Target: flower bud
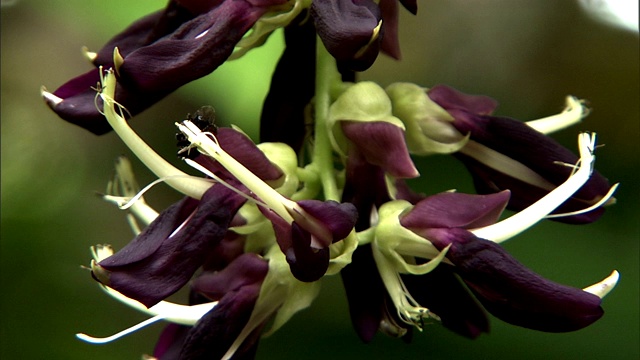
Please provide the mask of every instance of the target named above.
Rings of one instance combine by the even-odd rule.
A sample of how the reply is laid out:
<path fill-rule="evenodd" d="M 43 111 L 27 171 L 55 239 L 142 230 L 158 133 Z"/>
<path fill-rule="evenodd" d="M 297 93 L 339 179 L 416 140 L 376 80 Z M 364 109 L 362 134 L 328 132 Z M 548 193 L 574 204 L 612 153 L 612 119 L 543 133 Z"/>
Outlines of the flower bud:
<path fill-rule="evenodd" d="M 328 125 L 332 131 L 333 136 L 331 139 L 335 149 L 344 154 L 350 143 L 357 148 L 370 163 L 379 166 L 392 176 L 402 178 L 411 178 L 419 175 L 408 153 L 404 137 L 404 126 L 400 120 L 392 114 L 391 100 L 380 86 L 372 82 L 359 82 L 349 88 L 331 105 L 330 109 Z"/>
<path fill-rule="evenodd" d="M 408 83 L 395 83 L 385 88 L 393 105 L 393 114 L 402 120 L 406 128 L 406 144 L 412 154 L 424 155 L 439 153 L 445 154 L 457 151 L 465 145 L 468 139 L 453 126 L 454 118 L 445 110 L 427 96 L 424 89 L 414 84 Z"/>

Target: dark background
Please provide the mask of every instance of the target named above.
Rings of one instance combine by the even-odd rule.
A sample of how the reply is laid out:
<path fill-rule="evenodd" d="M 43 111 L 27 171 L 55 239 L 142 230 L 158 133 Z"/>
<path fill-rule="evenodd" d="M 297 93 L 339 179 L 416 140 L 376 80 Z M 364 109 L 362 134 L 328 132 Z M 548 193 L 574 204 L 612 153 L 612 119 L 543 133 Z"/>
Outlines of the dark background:
<path fill-rule="evenodd" d="M 639 157 L 639 69 L 638 33 L 612 27 L 591 18 L 572 0 L 421 1 L 417 18 L 402 11 L 401 40 L 404 57 L 402 63 L 383 57 L 364 77 L 386 85 L 395 81 L 411 81 L 427 87 L 443 82 L 466 92 L 490 95 L 501 102 L 498 114 L 528 120 L 559 113 L 569 93 L 588 100 L 593 112 L 583 123 L 553 135 L 573 150 L 580 130 L 598 131 L 600 145 L 596 167 L 612 181 L 623 183 L 616 195 L 618 201 L 599 222 L 582 227 L 545 222 L 503 245 L 519 260 L 547 278 L 581 288 L 604 278 L 615 268 L 622 274 L 619 286 L 604 299 L 605 317 L 593 325 L 575 333 L 549 334 L 514 327 L 492 318 L 492 332 L 474 341 L 459 338 L 436 324 L 426 326 L 424 333 L 416 333 L 412 345 L 378 335 L 370 345 L 361 344 L 349 323 L 345 297 L 338 277 L 323 280 L 323 290 L 311 308 L 297 315 L 277 333 L 261 342 L 257 359 L 460 359 L 639 359 Z M 83 44 L 95 51 L 114 34 L 134 20 L 164 5 L 164 1 L 24 0 L 11 7 L 2 7 L 2 93 L 1 134 L 2 138 L 1 309 L 0 358 L 9 359 L 138 359 L 143 352 L 150 353 L 162 325 L 154 325 L 109 345 L 89 345 L 75 339 L 73 334 L 80 331 L 99 336 L 107 336 L 146 318 L 103 294 L 81 265 L 89 264 L 91 244 L 110 243 L 119 249 L 132 238 L 122 213 L 94 196 L 94 191 L 104 191 L 115 157 L 129 152 L 112 133 L 98 138 L 57 118 L 39 99 L 39 87 L 44 84 L 52 91 L 67 80 L 91 68 L 78 51 Z M 173 122 L 204 104 L 214 104 L 224 122 L 237 124 L 255 138 L 260 107 L 282 43 L 281 33 L 275 33 L 265 48 L 258 49 L 239 61 L 224 65 L 218 72 L 181 89 L 134 120 L 135 129 L 164 156 L 183 168 L 175 156 Z M 446 156 L 415 160 L 423 176 L 415 186 L 429 194 L 452 188 L 471 192 L 470 179 L 459 164 Z M 162 184 L 145 196 L 159 210 L 180 197 Z M 134 160 L 140 184 L 146 184 L 155 178 Z"/>

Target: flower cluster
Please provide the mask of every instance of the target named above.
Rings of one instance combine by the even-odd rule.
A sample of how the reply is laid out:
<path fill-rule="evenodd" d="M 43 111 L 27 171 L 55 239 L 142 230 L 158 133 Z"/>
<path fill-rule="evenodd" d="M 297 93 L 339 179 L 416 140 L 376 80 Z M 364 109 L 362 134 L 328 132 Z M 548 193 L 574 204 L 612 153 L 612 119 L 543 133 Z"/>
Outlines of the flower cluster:
<path fill-rule="evenodd" d="M 242 359 L 255 357 L 259 337 L 273 333 L 316 298 L 322 277 L 340 274 L 345 286 L 353 328 L 366 343 L 379 331 L 400 338 L 432 321 L 471 339 L 489 331 L 487 312 L 511 324 L 541 331 L 564 332 L 584 328 L 602 317 L 601 299 L 617 284 L 617 271 L 595 285 L 580 289 L 549 281 L 519 263 L 499 245 L 546 218 L 576 225 L 596 221 L 613 200 L 614 186 L 594 169 L 595 134 L 579 134 L 577 155 L 545 135 L 579 122 L 588 112 L 581 100 L 568 96 L 563 113 L 528 122 L 492 115 L 498 102 L 486 96 L 469 95 L 444 85 L 427 88 L 411 83 L 396 83 L 384 88 L 373 82 L 356 81 L 356 72 L 368 69 L 380 52 L 400 58 L 397 32 L 399 4 L 394 0 L 171 0 L 165 9 L 135 22 L 96 53 L 84 52 L 96 67 L 50 93 L 43 89 L 44 100 L 60 117 L 98 134 L 113 130 L 141 161 L 164 182 L 187 197 L 159 213 L 147 205 L 126 157 L 120 158 L 104 198 L 125 210 L 136 238 L 116 253 L 109 245 L 94 246 L 90 272 L 107 294 L 154 317 L 118 334 L 101 339 L 78 333 L 80 339 L 96 343 L 108 342 L 158 320 L 169 321 L 152 355 L 160 359 Z M 214 108 L 206 106 L 177 123 L 178 156 L 203 175 L 194 177 L 177 169 L 154 151 L 129 127 L 127 121 L 180 86 L 212 72 L 224 62 L 241 56 L 280 28 L 284 28 L 286 47 L 273 76 L 260 121 L 262 143 L 256 144 L 238 128 L 217 127 Z M 427 196 L 412 190 L 405 181 L 420 175 L 411 157 L 449 153 L 464 163 L 473 177 L 478 194 L 447 192 Z M 187 285 L 190 290 L 189 305 L 172 304 L 165 299 Z M 418 11 L 416 1 L 399 1 L 411 13 Z M 501 215 L 506 208 L 514 212 L 509 217 Z"/>

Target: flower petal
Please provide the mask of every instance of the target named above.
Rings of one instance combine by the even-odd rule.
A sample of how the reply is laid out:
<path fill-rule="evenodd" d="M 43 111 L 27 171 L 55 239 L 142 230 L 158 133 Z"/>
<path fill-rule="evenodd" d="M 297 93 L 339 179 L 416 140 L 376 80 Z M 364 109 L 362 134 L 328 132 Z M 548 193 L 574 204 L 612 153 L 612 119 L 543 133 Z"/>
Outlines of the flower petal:
<path fill-rule="evenodd" d="M 247 135 L 233 128 L 222 127 L 217 130 L 216 140 L 218 144 L 225 152 L 255 175 L 264 181 L 269 182 L 278 180 L 282 178 L 284 174 L 281 169 L 274 165 Z M 214 159 L 208 156 L 196 156 L 193 160 L 223 179 L 234 183 L 237 187 L 242 188 L 244 187 L 224 166 Z M 198 150 L 192 149 L 192 152 Z"/>
<path fill-rule="evenodd" d="M 370 163 L 381 167 L 392 176 L 399 178 L 414 178 L 420 176 L 409 154 L 404 138 L 404 131 L 399 127 L 383 121 L 373 121 L 369 122 L 351 121 L 340 121 L 344 135 L 352 142 Z"/>
<path fill-rule="evenodd" d="M 417 7 L 417 0 L 400 0 L 400 2 L 405 8 L 406 9 L 414 15 L 418 14 L 417 13 L 418 8 Z"/>
<path fill-rule="evenodd" d="M 351 70 L 363 71 L 370 67 L 377 57 L 381 38 L 378 27 L 381 21 L 381 14 L 377 4 L 371 0 L 347 0 L 343 1 L 325 0 L 317 0 L 312 2 L 311 9 L 311 15 L 314 20 L 318 34 L 327 50 L 335 57 L 338 62 L 345 62 Z"/>
<path fill-rule="evenodd" d="M 149 307 L 155 304 L 181 288 L 204 262 L 208 254 L 208 249 L 214 248 L 224 237 L 229 223 L 238 209 L 247 199 L 222 185 L 216 184 L 205 193 L 200 202 L 188 198 L 172 206 L 164 212 L 134 240 L 117 253 L 103 260 L 92 268 L 92 273 L 96 279 L 120 292 L 126 296 L 135 299 Z"/>
<path fill-rule="evenodd" d="M 497 101 L 489 97 L 482 95 L 468 95 L 445 85 L 437 85 L 429 89 L 427 93 L 429 98 L 447 110 L 463 110 L 480 115 L 488 115 L 492 113 L 498 105 Z"/>
<path fill-rule="evenodd" d="M 153 354 L 154 357 L 161 360 L 166 360 L 179 359 L 179 355 L 185 338 L 191 327 L 188 326 L 171 323 L 162 331 L 154 349 Z"/>
<path fill-rule="evenodd" d="M 134 22 L 124 30 L 112 38 L 97 52 L 96 57 L 93 61 L 95 66 L 113 67 L 113 57 L 114 49 L 117 47 L 121 55 L 125 56 L 139 48 L 150 44 L 165 36 L 170 34 L 178 28 L 182 24 L 194 18 L 194 14 L 176 1 L 169 1 L 166 8 L 148 15 Z"/>
<path fill-rule="evenodd" d="M 495 172 L 502 172 L 509 176 L 508 170 L 497 171 L 486 164 L 479 166 L 478 162 L 467 161 L 474 153 L 464 153 L 459 158 L 474 172 L 476 183 L 487 183 L 478 190 L 492 188 L 502 190 L 510 186 L 513 201 L 509 203 L 509 208 L 516 211 L 521 210 L 540 198 L 535 198 L 531 201 L 525 201 L 535 192 L 530 192 L 532 185 L 539 188 L 538 193 L 546 194 L 556 186 L 564 182 L 574 172 L 573 168 L 562 164 L 574 165 L 579 160 L 577 156 L 551 138 L 540 133 L 521 122 L 507 118 L 488 116 L 476 116 L 464 113 L 456 115 L 454 125 L 462 132 L 470 132 L 472 140 L 500 154 L 504 154 L 512 161 L 522 164 L 549 183 L 550 187 L 538 182 L 530 183 L 519 181 L 515 182 L 500 176 Z M 594 171 L 587 183 L 568 200 L 557 212 L 564 212 L 575 211 L 585 208 L 599 201 L 610 190 L 610 184 L 599 172 Z M 584 218 L 587 222 L 597 219 L 604 209 L 600 209 L 584 216 L 576 216 L 557 218 L 556 220 L 568 222 L 585 222 L 579 220 Z M 483 151 L 475 151 L 477 155 Z M 499 182 L 500 179 L 507 183 Z"/>
<path fill-rule="evenodd" d="M 220 301 L 217 306 L 200 319 L 187 335 L 179 359 L 221 359 L 227 352 L 249 320 L 260 291 L 260 284 L 253 284 L 244 286 L 235 291 L 225 294 Z M 258 326 L 251 334 L 234 354 L 232 359 L 254 359 L 262 326 Z"/>
<path fill-rule="evenodd" d="M 348 301 L 351 320 L 356 332 L 362 341 L 366 343 L 370 342 L 379 329 L 385 307 L 385 301 L 388 296 L 378 272 L 377 267 L 371 252 L 371 246 L 367 244 L 358 247 L 352 255 L 352 263 L 348 265 L 341 271 L 341 275 Z"/>
<path fill-rule="evenodd" d="M 261 209 L 262 213 L 271 221 L 279 248 L 285 256 L 291 272 L 296 279 L 305 282 L 310 282 L 315 281 L 322 277 L 326 272 L 329 266 L 330 254 L 328 245 L 323 247 L 318 245 L 318 240 L 313 245 L 314 236 L 294 221 L 291 225 L 272 211 Z"/>
<path fill-rule="evenodd" d="M 503 191 L 499 193 L 488 195 L 477 195 L 449 192 L 437 194 L 426 198 L 417 203 L 408 213 L 403 216 L 400 222 L 403 226 L 410 229 L 417 228 L 461 228 L 470 229 L 482 227 L 496 223 L 510 198 L 510 191 Z"/>
<path fill-rule="evenodd" d="M 87 129 L 97 135 L 101 135 L 111 131 L 111 127 L 98 109 L 102 107 L 102 100 L 96 97 L 96 88 L 100 82 L 100 69 L 94 69 L 86 73 L 68 81 L 51 94 L 43 91 L 43 97 L 47 105 L 62 119 Z M 148 92 L 142 93 L 134 91 L 118 84 L 116 89 L 115 98 L 118 103 L 127 109 L 124 116 L 132 116 L 141 112 L 167 95 L 169 92 Z"/>
<path fill-rule="evenodd" d="M 333 242 L 339 241 L 345 238 L 353 229 L 357 220 L 358 214 L 354 205 L 350 203 L 340 203 L 335 201 L 303 200 L 298 202 L 298 205 L 306 211 L 310 215 L 324 225 L 328 230 L 332 236 L 331 242 L 325 243 L 326 247 Z M 323 241 L 323 239 L 318 240 Z"/>
<path fill-rule="evenodd" d="M 380 0 L 379 4 L 383 23 L 384 25 L 384 35 L 381 44 L 381 50 L 386 54 L 397 60 L 401 60 L 401 53 L 398 36 L 398 4 L 397 0 Z"/>
<path fill-rule="evenodd" d="M 370 164 L 356 148 L 350 148 L 347 158 L 345 184 L 342 196 L 342 201 L 346 203 L 350 203 L 354 205 L 359 213 L 355 227 L 357 231 L 365 230 L 371 226 L 371 220 L 372 210 L 377 207 L 390 200 L 385 179 L 384 171 L 380 167 Z"/>
<path fill-rule="evenodd" d="M 329 266 L 330 252 L 328 247 L 320 248 L 316 248 L 312 246 L 312 235 L 295 222 L 291 226 L 292 245 L 285 253 L 287 262 L 289 263 L 292 274 L 299 280 L 305 282 L 312 282 L 321 278 L 326 272 Z"/>
<path fill-rule="evenodd" d="M 255 6 L 247 1 L 225 1 L 219 6 L 185 23 L 170 35 L 159 40 L 147 46 L 141 47 L 124 57 L 124 61 L 118 70 L 121 82 L 141 91 L 172 91 L 189 82 L 204 76 L 212 72 L 230 56 L 236 44 L 261 16 L 267 11 L 269 7 Z M 272 1 L 277 4 L 282 1 Z"/>
<path fill-rule="evenodd" d="M 223 297 L 226 293 L 237 290 L 244 286 L 262 283 L 268 271 L 268 263 L 256 254 L 246 253 L 241 255 L 234 260 L 226 267 L 219 271 L 215 271 L 204 272 L 193 281 L 192 286 L 192 290 L 205 295 L 210 299 L 216 301 Z"/>
<path fill-rule="evenodd" d="M 263 105 L 260 122 L 260 142 L 284 142 L 297 151 L 301 150 L 307 129 L 305 123 L 305 109 L 314 95 L 315 85 L 315 70 L 316 34 L 312 22 L 306 20 L 306 16 L 301 24 L 295 20 L 284 29 L 286 47 L 277 65 L 273 75 L 269 91 Z"/>
<path fill-rule="evenodd" d="M 452 243 L 446 257 L 454 264 L 457 272 L 488 311 L 502 320 L 518 326 L 549 332 L 564 332 L 578 330 L 591 324 L 602 316 L 601 299 L 597 296 L 579 289 L 552 282 L 531 271 L 513 258 L 501 247 L 493 242 L 478 238 L 466 230 L 460 229 L 429 229 L 420 233 L 426 237 L 440 250 Z"/>
<path fill-rule="evenodd" d="M 473 174 L 478 191 L 486 193 L 508 189 L 513 192 L 508 208 L 517 211 L 522 210 L 536 201 L 568 178 L 574 170 L 571 166 L 577 164 L 578 157 L 553 139 L 535 130 L 524 123 L 510 118 L 490 116 L 497 103 L 492 99 L 482 96 L 467 95 L 445 86 L 437 86 L 428 91 L 429 98 L 436 102 L 454 117 L 453 126 L 463 134 L 470 134 L 472 140 L 457 155 Z M 595 170 L 588 182 L 554 213 L 571 212 L 586 208 L 596 203 L 609 192 L 610 186 L 607 180 Z M 594 222 L 601 214 L 604 209 L 600 208 L 585 214 L 554 218 L 559 221 L 574 223 Z M 526 171 L 530 174 L 517 175 Z"/>

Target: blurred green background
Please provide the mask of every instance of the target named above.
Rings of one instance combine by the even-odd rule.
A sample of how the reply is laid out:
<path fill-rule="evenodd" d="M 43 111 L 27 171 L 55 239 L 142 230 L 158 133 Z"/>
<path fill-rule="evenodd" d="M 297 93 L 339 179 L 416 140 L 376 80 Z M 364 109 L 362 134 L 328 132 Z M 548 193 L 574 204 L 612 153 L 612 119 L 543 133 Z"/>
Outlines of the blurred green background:
<path fill-rule="evenodd" d="M 638 34 L 606 25 L 588 16 L 575 1 L 532 0 L 422 1 L 417 18 L 402 11 L 400 34 L 404 58 L 401 63 L 381 56 L 377 64 L 362 77 L 376 80 L 385 85 L 395 81 L 411 81 L 428 87 L 443 82 L 469 93 L 488 94 L 501 102 L 498 114 L 528 120 L 559 112 L 568 93 L 588 100 L 594 112 L 581 124 L 554 136 L 574 150 L 578 130 L 598 131 L 600 148 L 596 167 L 612 181 L 623 183 L 616 195 L 618 201 L 598 223 L 579 227 L 546 222 L 504 245 L 516 258 L 539 273 L 558 282 L 583 287 L 601 279 L 617 268 L 621 274 L 620 285 L 604 300 L 605 317 L 585 330 L 566 334 L 547 334 L 515 327 L 492 318 L 492 332 L 474 341 L 459 338 L 434 323 L 415 335 L 412 345 L 378 335 L 371 344 L 361 344 L 350 326 L 344 293 L 337 277 L 324 280 L 323 291 L 311 308 L 299 314 L 280 331 L 261 343 L 257 359 L 490 359 L 639 359 L 639 341 L 639 138 L 640 132 Z M 155 325 L 108 345 L 89 345 L 75 339 L 74 333 L 82 331 L 95 336 L 107 336 L 146 318 L 103 295 L 82 265 L 89 263 L 91 244 L 110 243 L 119 249 L 132 238 L 122 213 L 93 195 L 103 190 L 112 172 L 113 159 L 129 152 L 113 134 L 98 137 L 58 119 L 39 99 L 39 87 L 44 84 L 52 91 L 67 80 L 91 68 L 79 53 L 83 44 L 94 51 L 133 20 L 164 6 L 164 1 L 23 0 L 2 9 L 2 70 L 1 119 L 2 193 L 0 359 L 138 359 L 143 352 L 150 353 L 162 325 Z M 174 156 L 174 122 L 204 104 L 213 104 L 224 122 L 238 124 L 255 138 L 260 108 L 272 70 L 282 46 L 281 33 L 275 33 L 266 46 L 236 62 L 222 66 L 216 73 L 182 88 L 132 121 L 135 129 L 165 157 L 184 168 Z M 428 194 L 453 188 L 471 192 L 470 179 L 461 166 L 447 156 L 416 160 L 424 179 L 415 185 Z M 180 197 L 161 184 L 145 197 L 160 210 Z M 154 179 L 139 163 L 134 162 L 141 185 Z"/>

